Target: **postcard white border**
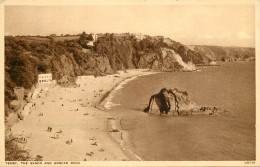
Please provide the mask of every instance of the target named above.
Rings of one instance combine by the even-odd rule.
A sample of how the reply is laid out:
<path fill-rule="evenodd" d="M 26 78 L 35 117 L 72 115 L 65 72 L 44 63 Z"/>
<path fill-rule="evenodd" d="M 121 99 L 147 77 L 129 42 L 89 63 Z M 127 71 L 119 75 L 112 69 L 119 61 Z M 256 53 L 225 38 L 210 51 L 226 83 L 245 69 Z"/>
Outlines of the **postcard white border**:
<path fill-rule="evenodd" d="M 80 161 L 80 165 L 46 165 L 49 166 L 260 166 L 259 158 L 259 152 L 260 144 L 259 146 L 260 137 L 259 130 L 260 126 L 259 122 L 260 110 L 260 103 L 259 98 L 260 92 L 259 88 L 260 84 L 259 79 L 260 63 L 259 58 L 260 52 L 259 48 L 260 30 L 260 16 L 259 7 L 260 1 L 254 0 L 167 0 L 163 1 L 155 0 L 102 0 L 98 1 L 90 0 L 22 0 L 4 0 L 0 5 L 0 67 L 1 71 L 0 80 L 0 111 L 1 109 L 0 116 L 1 119 L 0 124 L 0 166 L 18 166 L 16 165 L 5 165 L 4 140 L 4 7 L 7 5 L 177 5 L 190 4 L 194 5 L 199 4 L 210 4 L 214 5 L 225 4 L 251 4 L 255 5 L 255 36 L 256 46 L 255 44 L 256 52 L 256 123 L 256 159 L 255 164 L 251 164 L 247 165 L 244 163 L 248 161 L 142 161 L 103 161 Z M 45 165 L 31 165 L 34 166 L 47 166 Z M 29 165 L 18 165 L 21 166 L 31 166 Z"/>

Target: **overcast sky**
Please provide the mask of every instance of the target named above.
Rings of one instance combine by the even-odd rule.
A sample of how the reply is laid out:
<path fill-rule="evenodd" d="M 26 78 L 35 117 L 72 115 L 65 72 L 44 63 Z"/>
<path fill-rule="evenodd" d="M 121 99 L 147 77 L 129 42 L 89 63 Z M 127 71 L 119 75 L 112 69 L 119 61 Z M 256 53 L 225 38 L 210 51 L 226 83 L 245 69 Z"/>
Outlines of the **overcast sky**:
<path fill-rule="evenodd" d="M 173 39 L 187 45 L 210 45 L 233 46 L 245 46 L 254 47 L 255 26 L 254 5 L 165 5 L 155 6 L 141 5 L 137 6 L 131 5 L 118 6 L 104 5 L 102 6 L 5 6 L 5 35 L 49 35 L 54 33 L 58 35 L 63 34 L 77 34 L 84 31 L 87 33 L 117 33 L 128 32 L 141 33 L 151 35 L 162 35 Z"/>

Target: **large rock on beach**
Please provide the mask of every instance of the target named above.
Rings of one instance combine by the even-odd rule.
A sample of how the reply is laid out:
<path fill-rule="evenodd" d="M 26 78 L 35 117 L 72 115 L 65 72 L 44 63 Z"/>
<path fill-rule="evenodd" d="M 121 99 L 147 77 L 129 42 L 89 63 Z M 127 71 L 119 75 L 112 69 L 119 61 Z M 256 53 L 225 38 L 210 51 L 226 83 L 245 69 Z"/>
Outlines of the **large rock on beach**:
<path fill-rule="evenodd" d="M 227 113 L 227 111 L 216 106 L 199 106 L 190 100 L 190 99 L 189 95 L 187 91 L 183 91 L 179 90 L 176 88 L 172 89 L 169 89 L 169 91 L 173 92 L 176 96 L 176 98 L 178 105 L 180 115 L 197 115 L 201 114 L 210 115 L 214 115 L 223 113 Z M 172 106 L 174 106 L 173 104 Z M 174 98 L 173 99 L 174 101 Z"/>

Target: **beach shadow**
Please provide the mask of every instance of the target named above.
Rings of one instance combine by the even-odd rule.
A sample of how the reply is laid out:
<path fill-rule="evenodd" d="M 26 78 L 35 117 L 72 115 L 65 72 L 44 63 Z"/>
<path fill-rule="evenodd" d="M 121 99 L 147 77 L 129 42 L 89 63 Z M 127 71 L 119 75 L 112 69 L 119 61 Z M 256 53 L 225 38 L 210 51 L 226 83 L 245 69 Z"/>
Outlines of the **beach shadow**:
<path fill-rule="evenodd" d="M 148 113 L 144 112 L 145 107 L 141 108 L 142 107 L 138 108 L 130 108 L 130 110 L 138 111 L 139 113 L 143 113 L 145 115 L 152 116 L 165 117 L 169 116 L 173 116 L 172 112 L 169 112 L 167 115 L 165 114 L 160 115 L 160 114 L 159 110 L 156 109 L 154 110 L 150 113 Z"/>
<path fill-rule="evenodd" d="M 136 111 L 141 114 L 142 112 L 143 115 L 147 115 L 152 116 L 160 115 L 159 110 L 157 111 L 158 110 L 153 110 L 153 112 L 149 113 L 144 112 L 145 107 L 141 108 L 142 107 L 138 108 L 130 108 L 130 110 L 132 110 Z"/>
<path fill-rule="evenodd" d="M 144 112 L 145 107 L 141 108 L 142 107 L 138 108 L 130 108 L 130 110 L 139 111 L 140 112 Z"/>

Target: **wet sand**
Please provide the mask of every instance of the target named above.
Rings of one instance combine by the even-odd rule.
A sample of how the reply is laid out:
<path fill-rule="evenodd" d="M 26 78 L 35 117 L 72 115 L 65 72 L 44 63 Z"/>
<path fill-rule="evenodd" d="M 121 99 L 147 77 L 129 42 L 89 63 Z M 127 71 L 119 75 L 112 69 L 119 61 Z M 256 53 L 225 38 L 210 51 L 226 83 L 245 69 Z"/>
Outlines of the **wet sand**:
<path fill-rule="evenodd" d="M 82 87 L 68 88 L 64 88 L 57 86 L 48 90 L 43 90 L 39 95 L 41 97 L 31 100 L 36 103 L 36 109 L 32 110 L 29 114 L 25 116 L 24 120 L 19 121 L 12 126 L 11 130 L 14 137 L 25 138 L 27 142 L 21 145 L 24 149 L 29 150 L 32 158 L 34 158 L 38 155 L 41 156 L 43 161 L 93 161 L 97 160 L 101 161 L 105 160 L 118 161 L 135 159 L 124 150 L 122 148 L 118 142 L 121 136 L 116 136 L 121 133 L 113 132 L 113 126 L 117 131 L 117 121 L 111 116 L 109 112 L 105 111 L 103 107 L 99 106 L 99 103 L 103 96 L 117 85 L 129 77 L 147 74 L 151 74 L 151 72 L 144 72 L 145 70 L 130 70 L 126 72 L 120 72 L 117 74 L 100 77 L 88 76 L 80 81 Z M 47 128 L 52 128 L 51 133 Z M 112 122 L 108 120 L 114 120 Z"/>

